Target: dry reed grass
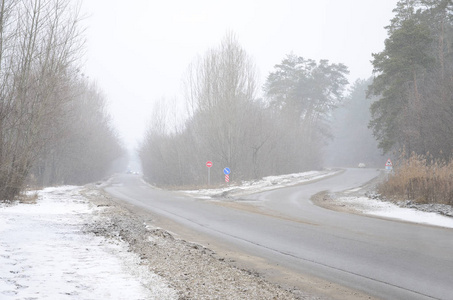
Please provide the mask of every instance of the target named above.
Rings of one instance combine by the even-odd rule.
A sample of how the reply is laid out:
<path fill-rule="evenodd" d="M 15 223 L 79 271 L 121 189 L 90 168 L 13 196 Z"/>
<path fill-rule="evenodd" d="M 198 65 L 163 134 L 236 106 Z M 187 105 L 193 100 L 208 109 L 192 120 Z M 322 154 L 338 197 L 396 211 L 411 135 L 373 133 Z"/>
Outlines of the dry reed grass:
<path fill-rule="evenodd" d="M 23 193 L 18 196 L 17 195 L 17 199 L 20 203 L 29 204 L 36 204 L 39 197 L 37 192 L 29 194 Z"/>
<path fill-rule="evenodd" d="M 408 158 L 403 151 L 401 156 L 394 168 L 394 172 L 387 177 L 389 178 L 378 187 L 378 192 L 388 198 L 398 200 L 411 200 L 421 204 L 436 203 L 453 205 L 453 158 L 448 161 L 438 159 L 434 159 L 429 155 L 420 155 L 412 153 Z"/>

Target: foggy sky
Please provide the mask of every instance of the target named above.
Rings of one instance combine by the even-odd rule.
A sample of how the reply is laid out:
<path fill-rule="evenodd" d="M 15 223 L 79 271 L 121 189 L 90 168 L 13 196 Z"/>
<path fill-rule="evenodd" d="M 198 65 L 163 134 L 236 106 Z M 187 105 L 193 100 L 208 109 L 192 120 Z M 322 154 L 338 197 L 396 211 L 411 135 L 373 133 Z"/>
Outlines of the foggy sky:
<path fill-rule="evenodd" d="M 228 31 L 234 32 L 243 48 L 254 58 L 258 71 L 261 86 L 269 72 L 289 53 L 312 59 L 327 59 L 334 63 L 343 63 L 351 69 L 349 79 L 351 83 L 358 78 L 368 78 L 371 74 L 371 54 L 382 50 L 387 36 L 384 26 L 388 25 L 393 15 L 392 10 L 396 5 L 397 0 L 345 0 L 341 1 L 327 0 L 310 1 L 306 0 L 253 1 L 241 0 L 217 1 L 207 0 L 175 1 L 133 0 L 126 1 L 112 0 L 85 0 L 83 6 L 87 36 L 85 74 L 97 82 L 108 98 L 115 125 L 128 146 L 132 148 L 143 135 L 146 121 L 149 117 L 152 102 L 163 97 L 170 99 L 175 97 L 183 98 L 182 79 L 189 65 L 197 56 L 218 45 Z"/>

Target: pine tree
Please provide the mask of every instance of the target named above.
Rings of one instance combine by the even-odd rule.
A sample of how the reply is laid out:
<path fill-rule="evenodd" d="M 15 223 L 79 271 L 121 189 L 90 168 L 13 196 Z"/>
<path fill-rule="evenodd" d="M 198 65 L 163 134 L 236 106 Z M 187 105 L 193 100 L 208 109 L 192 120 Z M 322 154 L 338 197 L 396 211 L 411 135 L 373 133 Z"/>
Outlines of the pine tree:
<path fill-rule="evenodd" d="M 368 95 L 381 97 L 371 106 L 372 118 L 370 125 L 381 147 L 386 152 L 396 148 L 404 147 L 408 153 L 414 151 L 418 153 L 451 153 L 453 143 L 445 142 L 445 137 L 437 136 L 441 129 L 439 121 L 451 123 L 452 119 L 442 113 L 446 107 L 442 108 L 447 102 L 445 90 L 450 82 L 445 77 L 451 78 L 447 71 L 453 63 L 446 61 L 446 57 L 451 55 L 451 38 L 446 37 L 452 33 L 451 13 L 452 5 L 451 0 L 443 1 L 399 1 L 395 10 L 396 15 L 387 28 L 389 36 L 385 42 L 385 49 L 381 52 L 373 55 L 373 63 L 375 78 L 369 88 Z M 444 115 L 440 119 L 439 114 Z"/>

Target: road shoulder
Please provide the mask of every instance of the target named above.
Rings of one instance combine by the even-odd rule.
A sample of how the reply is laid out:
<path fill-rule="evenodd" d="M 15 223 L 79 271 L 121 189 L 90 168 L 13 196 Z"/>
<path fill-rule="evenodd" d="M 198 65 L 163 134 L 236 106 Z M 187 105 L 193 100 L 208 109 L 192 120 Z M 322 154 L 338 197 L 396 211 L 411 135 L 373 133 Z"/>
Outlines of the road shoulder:
<path fill-rule="evenodd" d="M 100 211 L 100 220 L 87 229 L 97 234 L 107 236 L 116 232 L 125 241 L 129 244 L 129 250 L 136 253 L 140 257 L 142 265 L 146 265 L 151 271 L 167 280 L 178 293 L 179 299 L 327 299 L 309 295 L 295 288 L 285 288 L 277 284 L 271 283 L 255 271 L 237 266 L 234 259 L 220 254 L 191 239 L 190 242 L 183 239 L 177 227 L 159 222 L 158 217 L 151 215 L 111 197 L 106 193 L 101 191 L 97 193 L 92 190 L 86 194 L 94 205 L 105 208 Z"/>
<path fill-rule="evenodd" d="M 372 299 L 367 295 L 309 275 L 297 273 L 249 254 L 242 252 L 224 242 L 190 230 L 172 221 L 148 211 L 132 206 L 103 192 L 100 204 L 107 202 L 109 209 L 105 212 L 107 217 L 115 220 L 113 226 L 120 228 L 123 238 L 131 244 L 131 251 L 135 251 L 152 270 L 172 283 L 172 288 L 179 291 L 181 299 L 210 299 L 214 298 L 225 299 L 310 299 L 355 300 Z M 245 205 L 234 209 L 254 209 L 253 206 Z M 149 239 L 154 242 L 148 244 Z M 143 228 L 154 228 L 147 230 Z"/>

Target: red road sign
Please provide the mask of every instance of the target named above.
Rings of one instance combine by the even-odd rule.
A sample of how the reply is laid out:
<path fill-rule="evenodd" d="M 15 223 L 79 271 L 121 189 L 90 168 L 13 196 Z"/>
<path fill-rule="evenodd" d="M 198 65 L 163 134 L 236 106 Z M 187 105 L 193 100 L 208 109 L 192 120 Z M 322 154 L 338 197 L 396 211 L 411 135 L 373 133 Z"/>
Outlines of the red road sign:
<path fill-rule="evenodd" d="M 225 175 L 225 182 L 229 182 L 229 175 Z"/>
<path fill-rule="evenodd" d="M 211 161 L 208 161 L 206 164 L 207 167 L 210 168 L 211 168 L 213 164 L 212 163 Z"/>

